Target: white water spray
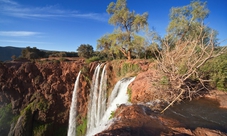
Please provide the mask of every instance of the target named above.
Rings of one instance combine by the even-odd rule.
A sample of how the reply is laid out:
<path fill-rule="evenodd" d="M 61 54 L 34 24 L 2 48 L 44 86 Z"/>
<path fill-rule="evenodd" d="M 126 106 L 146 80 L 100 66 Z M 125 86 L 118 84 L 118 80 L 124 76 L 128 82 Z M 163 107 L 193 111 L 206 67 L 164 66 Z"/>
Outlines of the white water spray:
<path fill-rule="evenodd" d="M 98 125 L 99 123 L 99 122 L 103 116 L 106 109 L 106 93 L 107 95 L 106 90 L 107 79 L 106 64 L 103 69 L 101 77 L 99 90 L 98 103 L 98 108 L 97 115 Z"/>
<path fill-rule="evenodd" d="M 69 119 L 69 124 L 67 136 L 76 136 L 76 113 L 77 101 L 77 97 L 76 93 L 77 95 L 77 90 L 79 83 L 79 79 L 81 71 L 78 73 L 78 75 L 75 82 L 73 93 L 72 100 L 70 108 Z"/>
<path fill-rule="evenodd" d="M 117 108 L 117 106 L 122 104 L 127 103 L 129 98 L 127 94 L 127 88 L 130 83 L 136 78 L 134 77 L 130 78 L 125 78 L 119 81 L 118 82 L 114 88 L 114 89 L 111 94 L 110 96 L 110 97 L 114 96 L 112 94 L 116 94 L 114 98 L 112 98 L 112 100 L 107 109 L 105 112 L 105 113 L 102 119 L 102 123 L 104 123 L 108 121 L 111 114 L 111 112 L 115 111 Z"/>
<path fill-rule="evenodd" d="M 87 135 L 88 136 L 94 135 L 102 131 L 108 127 L 108 125 L 109 117 L 111 116 L 111 112 L 116 110 L 118 105 L 125 103 L 127 103 L 128 99 L 127 90 L 128 85 L 136 78 L 135 77 L 131 78 L 125 78 L 119 81 L 118 81 L 113 90 L 109 98 L 109 104 L 108 108 L 107 108 L 102 116 L 100 117 L 103 117 L 99 119 L 102 119 L 98 121 L 95 126 L 89 127 L 88 127 L 86 136 Z M 101 106 L 97 106 L 96 102 L 91 104 L 95 107 L 103 107 Z M 94 113 L 89 113 L 93 116 L 95 116 Z M 102 103 L 101 105 L 105 105 L 106 107 L 106 103 Z M 102 95 L 98 95 L 101 96 L 102 98 Z M 104 99 L 103 102 L 105 101 Z"/>
<path fill-rule="evenodd" d="M 104 112 L 106 109 L 106 85 L 107 79 L 106 66 L 103 68 L 101 76 L 100 83 L 99 82 L 99 75 L 101 67 L 101 65 L 98 65 L 95 70 L 92 80 L 92 84 L 91 88 L 90 97 L 89 106 L 88 106 L 87 131 L 88 132 L 97 126 L 100 122 L 102 115 L 103 117 Z"/>

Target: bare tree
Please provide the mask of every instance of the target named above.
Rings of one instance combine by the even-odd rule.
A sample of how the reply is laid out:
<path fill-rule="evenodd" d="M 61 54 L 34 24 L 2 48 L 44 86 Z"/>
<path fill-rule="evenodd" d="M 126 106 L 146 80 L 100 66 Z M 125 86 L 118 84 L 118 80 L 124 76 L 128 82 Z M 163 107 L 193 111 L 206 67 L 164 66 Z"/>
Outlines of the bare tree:
<path fill-rule="evenodd" d="M 172 102 L 161 112 L 163 112 L 170 106 L 175 102 L 185 98 L 189 98 L 190 100 L 193 96 L 198 95 L 201 90 L 208 90 L 208 89 L 205 83 L 209 81 L 203 80 L 198 73 L 198 69 L 203 65 L 209 60 L 222 54 L 226 48 L 224 47 L 220 50 L 216 50 L 215 34 L 212 30 L 211 33 L 203 33 L 206 27 L 202 25 L 198 27 L 200 31 L 195 31 L 194 34 L 196 33 L 196 36 L 184 36 L 174 43 L 174 48 L 171 43 L 172 37 L 169 36 L 162 40 L 162 50 L 156 48 L 158 55 L 157 53 L 158 68 L 163 72 L 166 77 L 168 77 L 171 88 L 171 94 L 174 94 L 172 98 Z M 190 34 L 193 35 L 193 33 L 191 30 Z"/>

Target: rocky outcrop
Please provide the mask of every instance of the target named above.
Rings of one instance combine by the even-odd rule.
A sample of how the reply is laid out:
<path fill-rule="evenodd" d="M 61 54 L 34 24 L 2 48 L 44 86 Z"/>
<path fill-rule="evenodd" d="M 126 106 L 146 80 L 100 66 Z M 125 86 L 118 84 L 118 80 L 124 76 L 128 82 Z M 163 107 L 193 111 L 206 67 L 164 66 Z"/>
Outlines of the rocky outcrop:
<path fill-rule="evenodd" d="M 171 96 L 170 92 L 166 91 L 166 90 L 170 89 L 168 85 L 168 82 L 159 71 L 155 69 L 155 66 L 153 62 L 152 64 L 151 62 L 150 67 L 147 71 L 142 72 L 138 74 L 133 82 L 128 87 L 131 92 L 131 102 L 135 104 L 138 103 L 152 103 L 156 101 L 158 101 L 164 103 L 168 102 L 173 98 L 169 97 Z M 155 105 L 155 108 L 153 109 L 159 109 L 161 105 Z"/>
<path fill-rule="evenodd" d="M 226 133 L 218 131 L 219 130 L 213 130 L 199 127 L 194 130 L 192 130 L 185 128 L 184 124 L 179 123 L 177 120 L 172 119 L 164 117 L 161 115 L 152 111 L 151 110 L 150 108 L 144 105 L 130 105 L 132 106 L 121 105 L 119 107 L 115 113 L 115 117 L 114 122 L 109 128 L 95 135 L 98 136 L 117 136 L 115 135 L 122 136 L 150 136 L 154 135 L 161 136 L 183 135 L 194 136 L 223 136 L 227 135 Z"/>

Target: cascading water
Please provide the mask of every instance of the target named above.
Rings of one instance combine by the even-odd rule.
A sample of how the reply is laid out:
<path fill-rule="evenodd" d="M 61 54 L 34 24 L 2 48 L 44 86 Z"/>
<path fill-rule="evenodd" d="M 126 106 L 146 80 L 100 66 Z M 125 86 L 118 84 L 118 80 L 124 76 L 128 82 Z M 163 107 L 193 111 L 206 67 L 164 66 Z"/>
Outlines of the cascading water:
<path fill-rule="evenodd" d="M 67 136 L 75 136 L 76 134 L 76 112 L 77 98 L 77 94 L 76 96 L 78 86 L 79 84 L 79 79 L 81 71 L 80 71 L 75 82 L 73 93 L 72 100 L 70 108 L 69 119 L 69 124 Z"/>
<path fill-rule="evenodd" d="M 99 132 L 100 132 L 106 128 L 107 127 L 106 124 L 108 123 L 111 112 L 116 110 L 118 105 L 125 103 L 127 103 L 128 99 L 127 90 L 128 85 L 136 78 L 134 77 L 130 77 L 132 78 L 125 78 L 117 82 L 109 98 L 109 105 L 107 109 L 103 109 L 106 105 L 106 94 L 102 95 L 101 91 L 100 90 L 99 94 L 93 94 L 99 97 L 98 98 L 98 99 L 103 99 L 96 103 L 91 103 L 92 106 L 90 107 L 98 107 L 97 111 L 98 110 L 99 111 L 103 110 L 101 115 L 99 119 L 94 126 L 91 126 L 91 124 L 88 124 L 87 134 L 86 134 L 87 136 L 94 135 Z M 96 113 L 90 112 L 89 115 L 90 115 L 89 117 L 97 117 Z M 103 83 L 107 82 L 101 79 L 101 81 L 100 86 Z M 106 90 L 102 90 L 102 92 L 104 91 Z M 90 120 L 89 118 L 87 119 Z M 94 76 L 96 76 L 95 74 Z M 88 110 L 90 110 L 89 108 Z M 99 113 L 101 113 L 100 111 Z M 104 68 L 105 70 L 105 67 Z M 101 95 L 101 98 L 100 97 Z"/>
<path fill-rule="evenodd" d="M 90 99 L 88 108 L 87 125 L 87 133 L 97 126 L 100 122 L 100 118 L 103 116 L 104 112 L 106 109 L 106 85 L 107 79 L 106 66 L 103 68 L 101 76 L 100 83 L 99 82 L 99 75 L 101 67 L 101 65 L 98 65 L 96 68 L 92 79 L 92 83 L 90 95 Z"/>
<path fill-rule="evenodd" d="M 116 94 L 114 98 L 111 98 L 112 100 L 107 109 L 105 112 L 104 117 L 103 115 L 102 122 L 104 123 L 108 121 L 112 111 L 115 111 L 117 108 L 117 106 L 122 104 L 127 103 L 129 98 L 127 94 L 127 88 L 130 83 L 135 79 L 135 77 L 131 77 L 129 78 L 125 78 L 117 82 L 121 82 L 119 84 L 117 83 L 115 87 L 114 88 L 114 89 L 111 94 L 110 97 L 115 95 L 111 95 L 113 94 Z M 118 89 L 115 89 L 116 88 Z M 114 92 L 115 91 L 117 92 Z"/>
<path fill-rule="evenodd" d="M 106 65 L 105 65 L 102 72 L 101 76 L 100 85 L 99 91 L 98 102 L 97 120 L 100 121 L 102 117 L 103 116 L 106 109 L 106 90 L 107 78 Z"/>

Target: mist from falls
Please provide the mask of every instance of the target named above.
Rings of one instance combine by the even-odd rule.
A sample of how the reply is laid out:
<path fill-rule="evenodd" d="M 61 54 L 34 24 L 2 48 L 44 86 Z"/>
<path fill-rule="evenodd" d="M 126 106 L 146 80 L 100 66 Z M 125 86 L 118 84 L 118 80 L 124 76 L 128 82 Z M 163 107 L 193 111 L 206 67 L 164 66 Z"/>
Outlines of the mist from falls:
<path fill-rule="evenodd" d="M 77 90 L 79 83 L 79 79 L 81 71 L 80 71 L 77 76 L 74 87 L 73 93 L 72 100 L 70 108 L 69 119 L 69 124 L 68 129 L 67 136 L 75 136 L 76 134 L 76 116 L 77 100 Z"/>
<path fill-rule="evenodd" d="M 106 66 L 103 67 L 101 76 L 100 78 L 100 73 L 101 65 L 98 65 L 95 70 L 92 80 L 92 84 L 91 88 L 89 106 L 88 106 L 87 127 L 87 131 L 86 135 L 88 136 L 93 135 L 103 130 L 108 126 L 107 124 L 111 115 L 111 112 L 115 111 L 117 109 L 117 105 L 118 105 L 129 102 L 128 101 L 127 89 L 128 85 L 136 78 L 131 77 L 129 78 L 125 78 L 117 82 L 108 100 L 108 107 L 107 104 L 107 89 L 106 91 L 107 77 Z"/>

